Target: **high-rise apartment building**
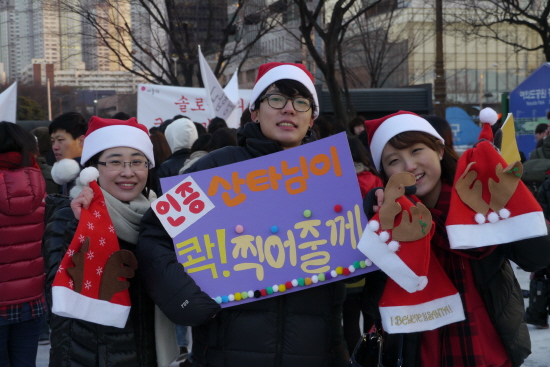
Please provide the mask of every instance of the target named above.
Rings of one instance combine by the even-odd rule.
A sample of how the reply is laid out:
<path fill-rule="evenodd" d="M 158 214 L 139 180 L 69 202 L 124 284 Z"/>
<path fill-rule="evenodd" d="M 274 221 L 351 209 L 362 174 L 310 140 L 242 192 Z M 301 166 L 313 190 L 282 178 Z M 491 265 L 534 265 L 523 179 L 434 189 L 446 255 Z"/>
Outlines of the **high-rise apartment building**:
<path fill-rule="evenodd" d="M 80 32 L 74 32 L 80 28 L 80 20 L 74 14 L 62 13 L 57 0 L 42 1 L 30 0 L 0 0 L 0 61 L 4 64 L 8 77 L 8 81 L 16 80 L 20 77 L 21 69 L 30 64 L 32 59 L 44 59 L 58 70 L 74 68 L 76 64 L 82 61 L 81 52 L 81 41 Z"/>
<path fill-rule="evenodd" d="M 83 45 L 82 55 L 87 70 L 110 71 L 121 71 L 132 67 L 132 61 L 130 55 L 132 52 L 132 44 L 129 30 L 132 24 L 131 13 L 131 5 L 129 1 L 125 0 L 121 1 L 115 0 L 111 0 L 103 3 L 95 0 L 85 0 L 83 3 L 85 7 L 93 16 L 94 25 L 87 21 L 82 21 Z"/>

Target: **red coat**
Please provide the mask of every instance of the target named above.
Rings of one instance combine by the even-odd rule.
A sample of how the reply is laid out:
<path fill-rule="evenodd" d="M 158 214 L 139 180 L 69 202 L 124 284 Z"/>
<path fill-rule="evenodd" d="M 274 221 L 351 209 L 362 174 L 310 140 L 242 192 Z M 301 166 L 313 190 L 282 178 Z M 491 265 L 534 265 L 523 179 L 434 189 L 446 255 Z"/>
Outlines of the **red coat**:
<path fill-rule="evenodd" d="M 363 199 L 369 191 L 374 188 L 379 187 L 384 187 L 384 184 L 381 178 L 378 177 L 369 171 L 363 171 L 357 174 L 358 181 Z"/>
<path fill-rule="evenodd" d="M 41 252 L 42 237 L 44 233 L 45 193 L 45 182 L 40 169 L 29 167 L 12 170 L 0 170 L 0 306 L 13 305 L 35 300 L 43 296 L 45 276 L 44 262 Z"/>

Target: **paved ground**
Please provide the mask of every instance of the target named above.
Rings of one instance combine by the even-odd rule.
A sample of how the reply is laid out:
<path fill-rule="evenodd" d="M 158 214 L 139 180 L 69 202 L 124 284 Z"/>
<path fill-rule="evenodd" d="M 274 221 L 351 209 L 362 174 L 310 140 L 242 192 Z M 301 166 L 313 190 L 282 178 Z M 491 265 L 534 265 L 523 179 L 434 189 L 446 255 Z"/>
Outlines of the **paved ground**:
<path fill-rule="evenodd" d="M 523 366 L 526 367 L 546 367 L 550 366 L 549 360 L 550 356 L 550 329 L 543 330 L 537 329 L 533 326 L 529 325 L 529 329 L 532 345 L 532 354 L 525 362 Z M 49 355 L 49 345 L 41 346 L 38 347 L 37 367 L 48 367 Z M 522 289 L 529 289 L 529 274 L 519 269 L 515 269 L 517 277 Z M 172 363 L 170 367 L 177 367 L 179 363 Z M 527 299 L 524 300 L 527 306 Z"/>

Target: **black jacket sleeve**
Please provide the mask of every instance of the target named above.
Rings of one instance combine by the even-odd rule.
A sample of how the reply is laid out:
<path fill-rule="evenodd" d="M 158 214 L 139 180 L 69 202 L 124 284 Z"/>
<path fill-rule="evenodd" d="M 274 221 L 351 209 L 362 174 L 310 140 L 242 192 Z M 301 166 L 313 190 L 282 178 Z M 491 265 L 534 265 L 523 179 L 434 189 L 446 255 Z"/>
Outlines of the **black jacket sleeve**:
<path fill-rule="evenodd" d="M 154 212 L 150 208 L 142 218 L 140 232 L 136 252 L 138 263 L 138 269 L 141 273 L 147 290 L 153 300 L 170 320 L 176 324 L 190 326 L 202 325 L 212 319 L 221 308 L 208 294 L 204 293 L 191 277 L 184 270 L 182 264 L 178 263 L 172 239 L 165 230 Z"/>
<path fill-rule="evenodd" d="M 45 286 L 46 294 L 46 299 L 51 310 L 52 303 L 51 292 L 51 287 L 62 259 L 69 246 L 76 229 L 78 222 L 74 217 L 72 210 L 69 205 L 70 201 L 59 204 L 55 211 L 48 220 L 43 239 L 43 248 L 46 276 L 46 282 Z"/>
<path fill-rule="evenodd" d="M 514 242 L 509 244 L 500 245 L 505 249 L 507 258 L 511 260 L 523 269 L 523 270 L 531 272 L 550 266 L 550 235 L 532 238 Z M 550 234 L 550 227 L 547 222 L 547 227 Z"/>

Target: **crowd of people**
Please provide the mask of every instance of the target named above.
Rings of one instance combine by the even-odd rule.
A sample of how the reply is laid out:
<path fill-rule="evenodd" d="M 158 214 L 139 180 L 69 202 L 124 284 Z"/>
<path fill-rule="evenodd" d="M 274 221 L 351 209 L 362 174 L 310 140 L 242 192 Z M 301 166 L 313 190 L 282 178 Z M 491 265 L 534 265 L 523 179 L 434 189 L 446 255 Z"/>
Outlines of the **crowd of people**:
<path fill-rule="evenodd" d="M 281 366 L 347 366 L 362 333 L 388 322 L 381 310 L 392 275 L 379 271 L 223 309 L 195 283 L 194 279 L 178 261 L 172 239 L 149 204 L 163 194 L 160 178 L 201 171 L 282 152 L 346 130 L 365 213 L 370 220 L 386 206 L 384 187 L 393 175 L 405 172 L 414 174 L 416 190 L 410 199 L 427 207 L 433 221 L 429 246 L 434 260 L 456 289 L 464 311 L 464 319 L 434 329 L 396 334 L 384 332 L 383 362 L 385 366 L 520 366 L 531 352 L 526 322 L 548 329 L 550 237 L 545 235 L 466 250 L 452 249 L 446 227 L 459 157 L 453 148 L 452 133 L 445 119 L 403 111 L 371 121 L 359 116 L 344 124 L 329 116 L 320 116 L 319 102 L 311 74 L 302 64 L 268 63 L 261 66 L 239 129 L 229 128 L 224 120 L 215 117 L 206 128 L 181 114 L 151 129 L 123 112 L 106 119 L 94 115 L 89 121 L 74 111 L 57 116 L 48 126 L 29 132 L 13 122 L 0 122 L 0 366 L 34 366 L 39 342 L 50 342 L 50 366 L 168 366 L 176 360 L 180 366 L 210 367 Z M 523 296 L 509 262 L 533 273 L 529 308 L 524 313 Z M 545 216 L 549 218 L 550 178 L 538 192 Z M 87 250 L 94 241 L 102 245 L 101 251 L 92 253 Z M 541 149 L 545 149 L 547 130 L 541 130 Z"/>

